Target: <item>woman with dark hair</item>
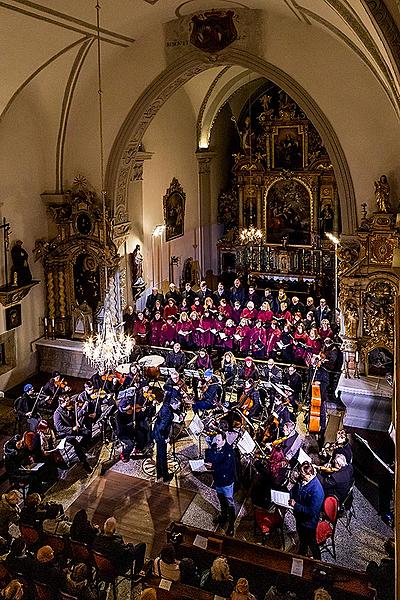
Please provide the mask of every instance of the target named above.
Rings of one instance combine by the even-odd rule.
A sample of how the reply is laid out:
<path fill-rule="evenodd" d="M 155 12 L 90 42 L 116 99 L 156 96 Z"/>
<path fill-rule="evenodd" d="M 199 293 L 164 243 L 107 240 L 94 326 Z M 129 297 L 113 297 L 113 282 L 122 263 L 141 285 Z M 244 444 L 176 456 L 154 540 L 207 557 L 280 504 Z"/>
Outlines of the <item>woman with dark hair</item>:
<path fill-rule="evenodd" d="M 198 572 L 197 568 L 193 560 L 190 558 L 184 557 L 180 562 L 180 579 L 181 583 L 195 587 L 198 587 L 200 582 L 200 576 Z"/>
<path fill-rule="evenodd" d="M 161 549 L 160 556 L 155 559 L 153 565 L 153 571 L 154 575 L 172 581 L 180 581 L 180 563 L 176 558 L 174 546 L 172 544 L 168 544 Z"/>
<path fill-rule="evenodd" d="M 72 522 L 70 530 L 70 535 L 71 539 L 77 541 L 82 542 L 90 546 L 92 545 L 95 537 L 99 530 L 99 529 L 91 524 L 88 517 L 87 513 L 85 509 L 80 509 L 75 515 Z"/>

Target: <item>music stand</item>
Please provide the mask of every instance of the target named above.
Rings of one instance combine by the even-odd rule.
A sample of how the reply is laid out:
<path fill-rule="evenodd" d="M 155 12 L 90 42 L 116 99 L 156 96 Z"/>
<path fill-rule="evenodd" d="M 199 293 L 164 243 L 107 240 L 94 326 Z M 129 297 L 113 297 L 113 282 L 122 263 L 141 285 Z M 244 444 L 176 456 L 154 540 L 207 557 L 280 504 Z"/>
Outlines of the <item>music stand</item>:
<path fill-rule="evenodd" d="M 184 369 L 184 375 L 187 377 L 191 377 L 197 379 L 201 379 L 201 376 L 199 371 L 194 369 Z"/>
<path fill-rule="evenodd" d="M 187 429 L 198 443 L 198 459 L 200 459 L 202 454 L 201 443 L 202 433 L 204 430 L 204 425 L 202 421 L 198 415 L 195 415 L 192 420 Z"/>

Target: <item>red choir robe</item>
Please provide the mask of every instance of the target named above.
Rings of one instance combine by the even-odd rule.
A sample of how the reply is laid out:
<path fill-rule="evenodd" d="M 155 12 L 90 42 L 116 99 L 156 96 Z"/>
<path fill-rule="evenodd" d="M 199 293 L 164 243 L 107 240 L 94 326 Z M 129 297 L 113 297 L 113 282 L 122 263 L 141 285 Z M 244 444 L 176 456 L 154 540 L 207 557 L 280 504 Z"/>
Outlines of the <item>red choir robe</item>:
<path fill-rule="evenodd" d="M 259 327 L 258 326 L 254 326 L 251 331 L 250 338 L 250 349 L 252 353 L 256 353 L 258 357 L 259 356 L 264 353 L 267 341 L 267 332 L 263 326 Z"/>
<path fill-rule="evenodd" d="M 150 345 L 155 346 L 160 346 L 162 345 L 161 340 L 161 330 L 164 323 L 164 321 L 162 318 L 158 319 L 153 318 L 150 322 L 150 332 L 149 341 Z"/>
<path fill-rule="evenodd" d="M 264 324 L 270 325 L 271 322 L 274 317 L 274 314 L 272 310 L 266 310 L 260 309 L 258 312 L 257 318 L 261 320 Z"/>
<path fill-rule="evenodd" d="M 255 309 L 250 310 L 246 307 L 242 310 L 241 317 L 241 318 L 245 318 L 249 321 L 254 322 L 257 318 L 258 313 L 257 309 L 253 308 Z"/>
<path fill-rule="evenodd" d="M 244 354 L 248 353 L 250 346 L 250 340 L 251 328 L 247 325 L 242 326 L 238 325 L 235 332 L 235 340 L 239 350 L 239 352 Z"/>
<path fill-rule="evenodd" d="M 234 335 L 236 331 L 236 327 L 237 326 L 234 325 L 230 326 L 225 326 L 223 331 L 225 335 L 224 339 L 223 340 L 223 345 L 226 351 L 227 350 L 232 351 L 234 347 Z"/>
<path fill-rule="evenodd" d="M 133 334 L 138 345 L 144 345 L 147 343 L 148 325 L 147 320 L 139 320 L 139 319 L 134 322 L 133 327 Z"/>
<path fill-rule="evenodd" d="M 176 325 L 174 324 L 164 323 L 164 324 L 161 329 L 161 346 L 169 346 L 173 345 L 174 342 L 176 337 Z"/>
<path fill-rule="evenodd" d="M 215 326 L 215 319 L 210 315 L 206 315 L 202 314 L 199 325 L 201 337 L 201 347 L 208 347 L 213 345 L 214 339 L 214 335 L 211 331 Z"/>
<path fill-rule="evenodd" d="M 276 350 L 277 343 L 279 340 L 281 336 L 281 331 L 277 328 L 275 328 L 271 326 L 268 330 L 267 332 L 266 341 L 266 348 L 265 353 L 268 358 L 270 356 L 272 352 Z"/>

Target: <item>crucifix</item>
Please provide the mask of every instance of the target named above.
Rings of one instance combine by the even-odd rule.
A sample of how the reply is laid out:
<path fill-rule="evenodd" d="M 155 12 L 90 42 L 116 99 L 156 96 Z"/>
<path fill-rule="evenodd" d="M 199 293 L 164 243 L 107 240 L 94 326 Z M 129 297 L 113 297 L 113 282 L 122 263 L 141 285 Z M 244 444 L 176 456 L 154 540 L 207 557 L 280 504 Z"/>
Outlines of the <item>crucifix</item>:
<path fill-rule="evenodd" d="M 4 259 L 5 281 L 5 289 L 7 290 L 9 286 L 8 273 L 8 259 L 9 241 L 10 227 L 10 223 L 6 222 L 6 218 L 3 216 L 3 221 L 1 225 L 0 224 L 0 229 L 3 229 L 3 237 Z"/>

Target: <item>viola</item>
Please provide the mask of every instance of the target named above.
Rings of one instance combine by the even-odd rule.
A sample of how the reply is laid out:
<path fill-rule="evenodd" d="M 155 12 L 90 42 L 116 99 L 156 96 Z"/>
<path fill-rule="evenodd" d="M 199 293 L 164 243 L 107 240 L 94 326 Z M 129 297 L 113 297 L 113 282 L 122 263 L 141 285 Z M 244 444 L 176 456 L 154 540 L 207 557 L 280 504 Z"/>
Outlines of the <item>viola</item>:
<path fill-rule="evenodd" d="M 62 379 L 58 381 L 56 380 L 54 380 L 54 384 L 58 390 L 70 391 L 72 389 L 64 379 Z"/>
<path fill-rule="evenodd" d="M 267 419 L 264 425 L 264 429 L 261 431 L 261 435 L 259 436 L 260 442 L 263 445 L 271 442 L 274 435 L 275 435 L 279 425 L 279 421 L 275 415 L 271 414 Z"/>

